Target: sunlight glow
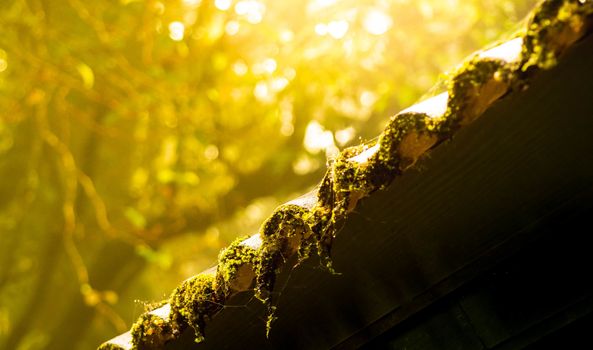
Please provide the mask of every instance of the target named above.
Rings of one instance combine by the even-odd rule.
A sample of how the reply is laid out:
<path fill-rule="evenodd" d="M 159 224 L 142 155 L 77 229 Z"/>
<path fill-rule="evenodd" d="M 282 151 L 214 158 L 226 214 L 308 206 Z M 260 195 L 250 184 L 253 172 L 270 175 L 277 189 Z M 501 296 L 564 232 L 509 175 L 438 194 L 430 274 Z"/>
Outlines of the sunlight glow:
<path fill-rule="evenodd" d="M 307 6 L 307 12 L 310 13 L 315 13 L 319 11 L 327 8 L 337 3 L 339 1 L 337 0 L 311 0 Z"/>
<path fill-rule="evenodd" d="M 258 221 L 262 220 L 266 212 L 264 211 L 264 207 L 259 203 L 256 202 L 249 205 L 245 208 L 245 214 L 248 220 L 249 220 L 254 223 L 258 222 Z"/>
<path fill-rule="evenodd" d="M 264 81 L 259 81 L 256 85 L 253 92 L 257 100 L 263 103 L 269 103 L 273 102 L 273 95 L 270 87 L 268 83 Z"/>
<path fill-rule="evenodd" d="M 355 129 L 351 126 L 344 129 L 338 130 L 335 133 L 335 138 L 339 145 L 343 146 L 353 139 L 355 135 Z"/>
<path fill-rule="evenodd" d="M 427 99 L 415 104 L 412 106 L 400 112 L 401 113 L 422 113 L 427 115 L 432 118 L 437 118 L 441 117 L 445 114 L 448 104 L 449 94 L 446 92 L 440 94 Z"/>
<path fill-rule="evenodd" d="M 362 106 L 367 107 L 372 107 L 377 100 L 377 95 L 373 92 L 368 90 L 364 90 L 360 95 L 359 99 Z"/>
<path fill-rule="evenodd" d="M 197 7 L 201 2 L 201 0 L 182 0 L 182 1 L 185 6 L 193 8 L 193 7 Z"/>
<path fill-rule="evenodd" d="M 264 71 L 269 74 L 273 73 L 276 70 L 277 66 L 277 61 L 272 58 L 267 58 L 262 63 Z"/>
<path fill-rule="evenodd" d="M 263 60 L 263 61 L 255 63 L 252 68 L 253 73 L 257 75 L 267 74 L 271 74 L 275 72 L 277 68 L 277 63 L 275 59 L 271 58 L 267 58 Z"/>
<path fill-rule="evenodd" d="M 331 36 L 336 39 L 340 39 L 344 37 L 347 32 L 348 32 L 349 26 L 348 22 L 344 20 L 339 20 L 337 21 L 332 21 L 327 24 L 327 33 Z"/>
<path fill-rule="evenodd" d="M 298 175 L 304 175 L 312 172 L 316 170 L 320 167 L 320 163 L 317 159 L 313 158 L 306 154 L 303 154 L 293 162 L 292 166 L 293 168 L 293 172 Z"/>
<path fill-rule="evenodd" d="M 237 34 L 239 32 L 240 26 L 239 22 L 232 20 L 231 19 L 225 26 L 225 31 L 228 35 L 232 36 Z"/>
<path fill-rule="evenodd" d="M 253 93 L 257 100 L 265 104 L 271 103 L 275 101 L 278 92 L 282 90 L 288 85 L 289 81 L 284 77 L 278 77 L 270 80 L 259 81 L 254 88 Z"/>
<path fill-rule="evenodd" d="M 295 69 L 291 67 L 288 67 L 283 70 L 283 72 L 284 76 L 288 79 L 290 80 L 294 79 L 296 75 L 296 71 Z"/>
<path fill-rule="evenodd" d="M 198 16 L 197 11 L 190 11 L 192 10 L 188 11 L 183 15 L 183 21 L 188 27 L 196 23 L 197 17 Z"/>
<path fill-rule="evenodd" d="M 369 148 L 357 155 L 351 158 L 349 158 L 349 161 L 355 162 L 361 164 L 367 163 L 370 158 L 377 152 L 379 148 L 379 144 L 375 144 L 375 145 Z"/>
<path fill-rule="evenodd" d="M 231 7 L 232 3 L 232 1 L 230 0 L 215 0 L 215 2 L 214 3 L 216 8 L 222 11 L 226 11 L 227 10 Z"/>
<path fill-rule="evenodd" d="M 85 89 L 90 89 L 93 87 L 94 83 L 94 73 L 92 69 L 87 65 L 86 64 L 81 62 L 76 67 L 83 81 L 83 85 Z M 1 56 L 0 59 L 0 73 L 2 70 L 2 65 Z"/>
<path fill-rule="evenodd" d="M 217 159 L 219 155 L 219 150 L 217 146 L 212 144 L 211 144 L 207 146 L 204 151 L 204 156 L 206 159 L 211 161 Z"/>
<path fill-rule="evenodd" d="M 336 39 L 340 39 L 345 36 L 349 29 L 349 25 L 347 21 L 343 20 L 339 20 L 335 21 L 332 21 L 328 23 L 320 23 L 316 24 L 315 29 L 316 34 L 320 36 L 324 36 L 328 34 L 332 37 Z"/>
<path fill-rule="evenodd" d="M 281 125 L 280 132 L 282 135 L 287 137 L 292 135 L 294 132 L 294 125 L 291 123 L 284 123 Z"/>
<path fill-rule="evenodd" d="M 254 24 L 260 23 L 262 21 L 266 8 L 264 4 L 258 1 L 254 0 L 244 0 L 239 2 L 235 6 L 235 12 L 239 15 L 244 17 L 249 23 Z"/>
<path fill-rule="evenodd" d="M 241 76 L 245 75 L 248 71 L 248 66 L 242 61 L 237 61 L 232 65 L 232 69 L 235 74 L 239 76 Z"/>
<path fill-rule="evenodd" d="M 280 102 L 280 115 L 281 125 L 280 132 L 282 135 L 287 137 L 292 135 L 294 132 L 294 124 L 293 103 L 286 99 Z"/>
<path fill-rule="evenodd" d="M 271 88 L 275 91 L 277 92 L 282 90 L 288 85 L 289 81 L 284 77 L 280 77 L 273 79 L 270 83 Z"/>
<path fill-rule="evenodd" d="M 294 125 L 292 124 L 287 123 L 281 125 L 280 132 L 282 135 L 287 137 L 292 135 L 294 132 Z"/>
<path fill-rule="evenodd" d="M 428 19 L 432 19 L 434 16 L 434 10 L 432 4 L 428 2 L 422 2 L 419 4 L 419 8 L 420 12 L 424 18 Z"/>
<path fill-rule="evenodd" d="M 320 36 L 323 36 L 327 34 L 327 25 L 323 23 L 318 23 L 320 24 L 316 24 L 315 29 L 316 34 Z"/>
<path fill-rule="evenodd" d="M 4 72 L 7 68 L 8 66 L 7 55 L 5 51 L 1 49 L 0 50 L 0 73 Z"/>
<path fill-rule="evenodd" d="M 382 11 L 374 9 L 368 12 L 365 17 L 363 24 L 364 28 L 371 34 L 376 35 L 381 35 L 385 33 L 390 29 L 392 25 L 392 18 Z"/>
<path fill-rule="evenodd" d="M 248 247 L 250 247 L 254 249 L 260 249 L 258 248 L 262 245 L 262 241 L 261 238 L 259 234 L 255 234 L 242 242 L 242 245 Z"/>
<path fill-rule="evenodd" d="M 169 36 L 172 40 L 176 41 L 180 41 L 184 39 L 185 25 L 179 21 L 175 21 L 170 23 L 168 27 L 169 31 Z"/>
<path fill-rule="evenodd" d="M 292 31 L 288 30 L 282 30 L 279 35 L 280 42 L 287 43 L 293 40 L 294 36 L 294 34 Z"/>
<path fill-rule="evenodd" d="M 307 125 L 304 140 L 304 145 L 307 151 L 314 154 L 318 153 L 322 150 L 326 150 L 326 151 L 335 147 L 333 135 L 331 131 L 325 129 L 321 124 L 314 120 Z"/>
<path fill-rule="evenodd" d="M 478 57 L 487 58 L 498 59 L 503 60 L 508 62 L 512 62 L 517 61 L 520 57 L 521 52 L 522 48 L 522 38 L 518 37 L 493 48 L 489 50 L 481 52 Z"/>

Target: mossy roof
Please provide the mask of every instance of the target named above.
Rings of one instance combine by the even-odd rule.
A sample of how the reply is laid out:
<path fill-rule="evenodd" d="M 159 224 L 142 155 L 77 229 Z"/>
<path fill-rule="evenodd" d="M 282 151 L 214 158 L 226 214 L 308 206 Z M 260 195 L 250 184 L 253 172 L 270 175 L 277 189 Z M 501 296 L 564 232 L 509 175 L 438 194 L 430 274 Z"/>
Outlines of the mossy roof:
<path fill-rule="evenodd" d="M 356 207 L 360 200 L 390 185 L 393 180 L 415 164 L 418 159 L 484 114 L 496 101 L 529 88 L 531 82 L 540 72 L 554 67 L 568 49 L 592 31 L 593 23 L 593 0 L 547 0 L 533 10 L 525 28 L 509 40 L 471 55 L 451 74 L 443 91 L 402 111 L 391 118 L 376 141 L 343 150 L 332 164 L 315 192 L 278 207 L 262 225 L 259 233 L 247 238 L 238 239 L 220 254 L 217 268 L 199 274 L 181 283 L 162 306 L 141 316 L 130 331 L 102 344 L 98 349 L 158 349 L 177 339 L 189 328 L 194 328 L 197 342 L 204 340 L 204 329 L 213 317 L 224 311 L 223 306 L 239 293 L 254 289 L 255 295 L 266 306 L 267 330 L 273 327 L 276 306 L 273 293 L 278 272 L 285 265 L 303 262 L 313 254 L 318 255 L 329 272 L 333 271 L 330 252 L 338 228 Z"/>

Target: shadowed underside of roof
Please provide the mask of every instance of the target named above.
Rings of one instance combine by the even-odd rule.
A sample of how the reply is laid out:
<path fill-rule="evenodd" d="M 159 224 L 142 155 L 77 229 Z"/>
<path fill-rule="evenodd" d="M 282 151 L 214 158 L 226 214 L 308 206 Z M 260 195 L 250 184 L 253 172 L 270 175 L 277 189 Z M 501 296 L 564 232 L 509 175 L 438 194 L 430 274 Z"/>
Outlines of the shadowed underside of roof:
<path fill-rule="evenodd" d="M 328 271 L 333 272 L 330 251 L 339 228 L 348 224 L 347 218 L 357 207 L 361 200 L 379 190 L 387 188 L 395 178 L 414 165 L 420 157 L 452 137 L 487 111 L 496 101 L 524 92 L 541 72 L 552 68 L 562 61 L 563 54 L 593 30 L 593 0 L 552 0 L 541 3 L 532 13 L 526 27 L 512 39 L 494 47 L 472 55 L 450 75 L 446 90 L 399 113 L 390 119 L 382 134 L 374 142 L 345 149 L 331 165 L 316 191 L 281 206 L 264 222 L 258 234 L 237 240 L 220 253 L 217 267 L 186 280 L 173 291 L 170 298 L 157 308 L 142 315 L 129 331 L 103 344 L 98 349 L 160 349 L 193 329 L 197 343 L 204 340 L 204 329 L 214 316 L 219 316 L 228 311 L 223 307 L 252 289 L 265 307 L 267 326 L 262 322 L 262 332 L 269 331 L 275 318 L 278 272 L 305 263 L 313 256 L 318 256 Z"/>

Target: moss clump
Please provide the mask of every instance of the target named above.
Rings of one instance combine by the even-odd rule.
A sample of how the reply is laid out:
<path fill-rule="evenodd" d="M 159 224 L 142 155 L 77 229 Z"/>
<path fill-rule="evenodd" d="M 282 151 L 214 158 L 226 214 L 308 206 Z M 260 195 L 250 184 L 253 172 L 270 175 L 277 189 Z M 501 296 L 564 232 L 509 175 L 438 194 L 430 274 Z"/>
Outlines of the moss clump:
<path fill-rule="evenodd" d="M 317 191 L 317 205 L 313 207 L 307 215 L 306 221 L 310 229 L 311 236 L 303 241 L 299 250 L 299 260 L 303 260 L 307 258 L 313 249 L 315 249 L 322 262 L 323 265 L 327 267 L 329 271 L 333 271 L 330 255 L 331 244 L 333 240 L 335 223 L 333 213 L 333 209 L 336 204 L 336 194 L 334 184 L 334 169 L 336 165 L 335 160 L 331 167 L 326 173 Z"/>
<path fill-rule="evenodd" d="M 231 296 L 233 292 L 241 291 L 248 287 L 252 282 L 255 268 L 258 264 L 259 256 L 258 251 L 241 243 L 249 237 L 243 237 L 236 240 L 219 254 L 216 278 L 216 285 L 219 295 L 223 295 L 225 299 Z M 248 276 L 240 276 L 242 272 Z"/>
<path fill-rule="evenodd" d="M 133 347 L 139 349 L 161 349 L 165 344 L 167 342 L 175 338 L 175 332 L 171 323 L 156 315 L 149 313 L 144 313 L 131 328 Z"/>
<path fill-rule="evenodd" d="M 352 210 L 359 199 L 365 196 L 372 191 L 372 186 L 368 181 L 370 173 L 367 167 L 368 162 L 361 162 L 353 161 L 352 158 L 357 156 L 371 148 L 371 145 L 364 145 L 356 147 L 351 147 L 343 151 L 336 159 L 332 167 L 333 183 L 333 191 L 335 198 L 332 208 L 334 218 L 341 217 Z"/>
<path fill-rule="evenodd" d="M 321 261 L 322 266 L 325 266 L 327 270 L 333 274 L 336 273 L 332 266 L 331 253 L 331 248 L 333 240 L 335 236 L 336 228 L 335 230 L 336 224 L 335 217 L 333 216 L 331 208 L 318 206 L 314 208 L 309 216 L 308 221 L 311 228 L 311 235 L 308 239 L 304 241 L 299 250 L 299 260 L 302 261 L 308 257 L 313 249 L 316 251 Z"/>
<path fill-rule="evenodd" d="M 427 123 L 428 118 L 425 114 L 419 113 L 402 113 L 391 118 L 389 123 L 379 139 L 379 147 L 371 169 L 374 185 L 382 188 L 388 185 L 392 181 L 394 177 L 401 174 L 402 169 L 407 168 L 412 160 L 402 156 L 399 148 L 407 136 L 413 133 L 422 134 L 430 134 L 435 132 L 432 128 L 428 128 Z"/>
<path fill-rule="evenodd" d="M 335 200 L 334 192 L 333 187 L 333 177 L 332 170 L 330 167 L 326 172 L 320 184 L 316 194 L 317 200 L 317 207 L 322 207 L 329 208 L 333 207 Z M 333 168 L 333 162 L 332 165 Z"/>
<path fill-rule="evenodd" d="M 126 350 L 126 349 L 119 345 L 114 344 L 110 342 L 106 342 L 106 343 L 101 344 L 98 349 L 99 350 Z"/>
<path fill-rule="evenodd" d="M 266 326 L 266 333 L 268 334 L 274 318 L 275 307 L 272 302 L 272 292 L 274 288 L 277 273 L 288 257 L 292 256 L 295 252 L 299 252 L 304 240 L 311 236 L 311 231 L 307 221 L 310 212 L 305 208 L 292 204 L 288 204 L 277 208 L 272 215 L 262 226 L 260 230 L 260 235 L 262 240 L 262 244 L 259 250 L 259 254 L 258 263 L 256 269 L 256 281 L 255 296 L 263 302 L 266 306 L 267 321 Z"/>
<path fill-rule="evenodd" d="M 534 69 L 548 69 L 556 65 L 558 57 L 572 44 L 580 38 L 586 32 L 587 22 L 591 22 L 586 17 L 593 15 L 593 0 L 550 0 L 542 2 L 534 12 L 530 19 L 524 41 L 522 54 L 523 58 L 521 68 L 524 73 Z"/>
<path fill-rule="evenodd" d="M 455 73 L 449 84 L 449 95 L 448 108 L 445 116 L 446 122 L 440 132 L 448 137 L 459 128 L 472 122 L 484 112 L 489 105 L 501 96 L 507 91 L 512 75 L 503 62 L 499 60 L 479 58 L 473 58 L 461 66 Z"/>
<path fill-rule="evenodd" d="M 259 259 L 256 271 L 256 296 L 263 301 L 267 301 L 274 285 L 277 270 L 285 261 L 285 257 L 290 257 L 293 253 L 298 251 L 303 239 L 310 236 L 310 228 L 307 222 L 309 215 L 309 211 L 305 208 L 296 205 L 288 204 L 277 208 L 272 215 L 262 226 L 260 230 L 260 234 L 262 241 L 262 245 L 259 252 Z"/>
<path fill-rule="evenodd" d="M 175 289 L 170 298 L 171 310 L 171 320 L 176 330 L 182 331 L 187 324 L 195 330 L 196 336 L 195 341 L 199 343 L 204 340 L 204 332 L 206 321 L 210 319 L 213 315 L 221 309 L 224 301 L 222 297 L 216 292 L 215 283 L 215 275 L 204 273 L 191 278 L 183 282 L 180 286 Z"/>

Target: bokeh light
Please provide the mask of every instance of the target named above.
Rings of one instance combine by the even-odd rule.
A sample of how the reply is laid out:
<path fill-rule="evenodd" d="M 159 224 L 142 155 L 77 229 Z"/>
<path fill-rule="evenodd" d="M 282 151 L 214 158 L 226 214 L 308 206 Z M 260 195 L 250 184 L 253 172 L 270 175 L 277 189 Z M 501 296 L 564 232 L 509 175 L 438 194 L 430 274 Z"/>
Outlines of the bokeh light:
<path fill-rule="evenodd" d="M 381 11 L 376 9 L 372 9 L 365 15 L 363 24 L 365 29 L 370 33 L 374 35 L 382 35 L 386 33 L 390 29 L 392 25 L 392 20 L 390 16 L 385 13 Z"/>
<path fill-rule="evenodd" d="M 185 33 L 185 25 L 182 23 L 178 21 L 174 21 L 170 23 L 168 27 L 169 31 L 169 35 L 171 39 L 175 41 L 179 41 L 183 40 Z"/>
<path fill-rule="evenodd" d="M 0 73 L 4 72 L 8 67 L 8 58 L 6 53 L 4 50 L 0 49 Z"/>
<path fill-rule="evenodd" d="M 232 0 L 215 0 L 214 3 L 216 8 L 217 8 L 220 10 L 224 11 L 229 10 L 232 4 Z"/>

